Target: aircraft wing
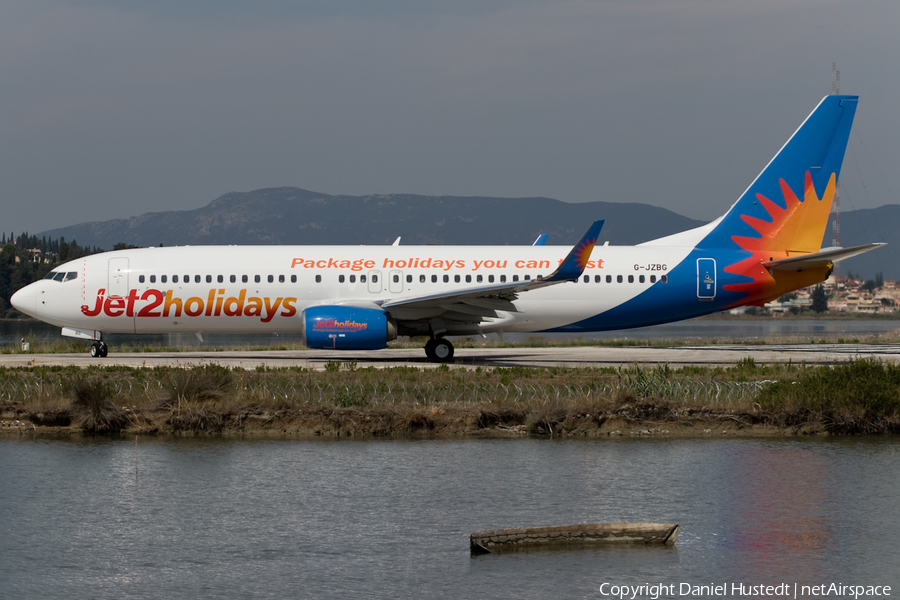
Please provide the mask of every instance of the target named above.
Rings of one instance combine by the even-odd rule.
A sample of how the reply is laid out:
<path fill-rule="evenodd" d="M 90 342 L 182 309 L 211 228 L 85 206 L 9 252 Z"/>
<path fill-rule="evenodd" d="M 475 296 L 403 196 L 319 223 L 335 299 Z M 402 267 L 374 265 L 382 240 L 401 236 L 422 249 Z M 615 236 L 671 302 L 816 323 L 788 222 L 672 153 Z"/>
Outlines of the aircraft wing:
<path fill-rule="evenodd" d="M 539 288 L 575 280 L 583 273 L 604 222 L 600 220 L 592 224 L 555 271 L 549 275 L 531 280 L 493 284 L 435 294 L 397 298 L 384 301 L 380 307 L 399 320 L 439 319 L 476 323 L 486 318 L 498 318 L 497 311 L 518 312 L 513 302 L 522 293 Z"/>
<path fill-rule="evenodd" d="M 830 266 L 834 263 L 869 251 L 885 245 L 884 243 L 872 243 L 848 248 L 830 248 L 814 253 L 763 262 L 763 266 L 775 270 L 801 271 L 806 269 Z"/>

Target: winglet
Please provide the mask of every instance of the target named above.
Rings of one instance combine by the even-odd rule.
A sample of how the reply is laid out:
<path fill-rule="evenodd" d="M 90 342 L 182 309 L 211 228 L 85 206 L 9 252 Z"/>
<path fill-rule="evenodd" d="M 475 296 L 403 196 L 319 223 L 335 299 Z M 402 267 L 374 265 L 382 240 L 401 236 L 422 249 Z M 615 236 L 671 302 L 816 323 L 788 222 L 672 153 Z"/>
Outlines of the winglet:
<path fill-rule="evenodd" d="M 592 224 L 555 271 L 540 281 L 547 283 L 562 281 L 571 281 L 580 277 L 586 266 L 605 220 L 599 220 L 592 223 Z"/>
<path fill-rule="evenodd" d="M 535 246 L 542 246 L 546 245 L 547 240 L 550 234 L 546 233 L 541 233 L 532 245 Z"/>

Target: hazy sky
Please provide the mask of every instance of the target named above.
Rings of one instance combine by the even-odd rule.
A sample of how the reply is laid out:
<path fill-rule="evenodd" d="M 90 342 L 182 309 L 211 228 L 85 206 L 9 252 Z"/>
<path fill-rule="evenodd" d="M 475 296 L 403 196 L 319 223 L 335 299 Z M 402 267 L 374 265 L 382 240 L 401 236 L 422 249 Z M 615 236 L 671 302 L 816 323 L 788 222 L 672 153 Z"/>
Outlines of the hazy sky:
<path fill-rule="evenodd" d="M 66 1 L 0 0 L 0 229 L 18 233 L 166 210 L 199 208 L 225 192 L 292 185 L 331 194 L 412 193 L 433 195 L 546 196 L 565 201 L 647 202 L 707 221 L 724 212 L 825 94 L 831 92 L 831 63 L 837 61 L 843 92 L 862 96 L 842 178 L 842 204 L 846 210 L 900 202 L 900 3 L 896 0 L 472 0 L 172 1 L 102 0 Z"/>

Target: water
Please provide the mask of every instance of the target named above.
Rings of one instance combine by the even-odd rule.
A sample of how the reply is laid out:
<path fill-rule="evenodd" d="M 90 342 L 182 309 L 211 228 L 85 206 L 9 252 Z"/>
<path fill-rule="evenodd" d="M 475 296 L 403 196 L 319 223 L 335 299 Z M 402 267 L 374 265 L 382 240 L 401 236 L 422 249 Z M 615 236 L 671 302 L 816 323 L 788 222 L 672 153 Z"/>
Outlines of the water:
<path fill-rule="evenodd" d="M 133 439 L 0 440 L 0 597 L 5 598 L 421 598 L 600 598 L 601 584 L 657 583 L 678 585 L 720 583 L 815 585 L 823 583 L 900 586 L 900 503 L 900 444 L 894 438 L 826 440 L 785 439 L 356 441 L 276 441 L 140 438 L 136 453 Z M 643 520 L 682 524 L 676 547 L 603 548 L 574 551 L 547 551 L 470 557 L 467 535 L 474 530 L 509 526 Z"/>
<path fill-rule="evenodd" d="M 554 340 L 568 340 L 580 338 L 592 340 L 650 340 L 732 339 L 763 340 L 790 337 L 813 339 L 842 336 L 849 339 L 880 334 L 900 334 L 900 320 L 858 319 L 837 320 L 831 319 L 816 320 L 779 318 L 758 320 L 691 320 L 644 328 L 582 334 L 506 334 L 504 340 L 523 340 L 530 337 L 543 337 Z M 118 344 L 139 346 L 148 345 L 175 347 L 217 347 L 243 345 L 278 347 L 287 343 L 300 343 L 299 333 L 263 334 L 204 334 L 204 341 L 202 345 L 193 334 L 148 334 L 140 335 L 110 334 L 106 337 L 113 348 Z M 58 327 L 35 321 L 0 321 L 0 347 L 17 344 L 19 340 L 32 333 L 40 340 L 55 341 L 61 338 Z"/>

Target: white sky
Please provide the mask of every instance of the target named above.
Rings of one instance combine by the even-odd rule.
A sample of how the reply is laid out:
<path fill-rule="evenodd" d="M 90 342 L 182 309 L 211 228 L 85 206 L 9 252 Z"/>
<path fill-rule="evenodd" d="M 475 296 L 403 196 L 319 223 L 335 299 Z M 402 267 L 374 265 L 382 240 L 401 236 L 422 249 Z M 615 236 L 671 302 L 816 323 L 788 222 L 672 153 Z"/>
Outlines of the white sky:
<path fill-rule="evenodd" d="M 648 202 L 697 219 L 712 219 L 724 212 L 831 87 L 831 61 L 841 70 L 841 91 L 862 96 L 842 181 L 844 210 L 900 202 L 900 50 L 900 2 L 892 0 L 540 0 L 521 1 L 427 0 L 215 1 L 0 1 L 0 6 L 0 231 L 35 232 L 82 222 L 127 217 L 147 212 L 199 208 L 225 192 L 291 185 L 331 194 L 412 193 L 433 195 L 546 196 L 565 201 Z"/>

